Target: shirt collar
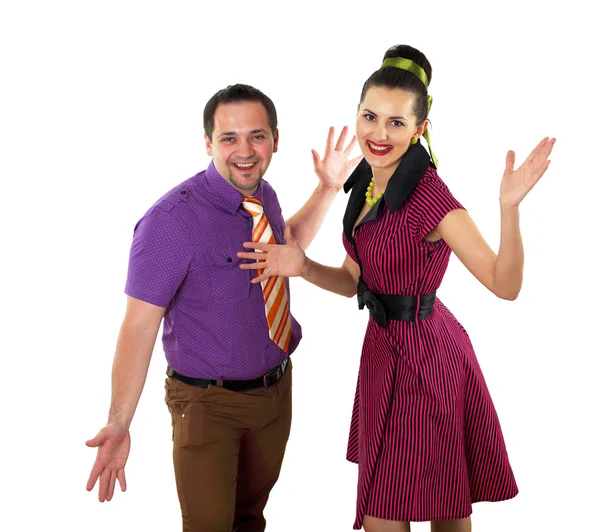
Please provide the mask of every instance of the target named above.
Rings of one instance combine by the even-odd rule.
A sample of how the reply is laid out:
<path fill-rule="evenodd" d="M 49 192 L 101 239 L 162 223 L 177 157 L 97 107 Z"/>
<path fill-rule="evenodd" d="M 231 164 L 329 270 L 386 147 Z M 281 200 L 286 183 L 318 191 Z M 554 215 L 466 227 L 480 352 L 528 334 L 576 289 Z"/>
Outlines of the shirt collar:
<path fill-rule="evenodd" d="M 208 195 L 208 199 L 231 213 L 235 213 L 239 208 L 245 196 L 242 194 L 220 175 L 215 166 L 213 161 L 211 161 L 205 173 L 205 180 L 207 187 Z M 264 188 L 262 180 L 252 197 L 259 199 L 263 204 L 263 192 Z"/>

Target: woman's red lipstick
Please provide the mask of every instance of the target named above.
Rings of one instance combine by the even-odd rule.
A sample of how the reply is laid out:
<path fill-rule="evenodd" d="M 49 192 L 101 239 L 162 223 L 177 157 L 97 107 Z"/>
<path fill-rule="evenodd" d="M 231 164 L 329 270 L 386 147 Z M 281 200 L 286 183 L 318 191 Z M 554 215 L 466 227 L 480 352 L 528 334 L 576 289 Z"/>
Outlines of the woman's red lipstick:
<path fill-rule="evenodd" d="M 372 142 L 367 140 L 366 144 L 370 152 L 375 155 L 380 156 L 386 155 L 392 149 L 392 145 L 383 145 Z"/>

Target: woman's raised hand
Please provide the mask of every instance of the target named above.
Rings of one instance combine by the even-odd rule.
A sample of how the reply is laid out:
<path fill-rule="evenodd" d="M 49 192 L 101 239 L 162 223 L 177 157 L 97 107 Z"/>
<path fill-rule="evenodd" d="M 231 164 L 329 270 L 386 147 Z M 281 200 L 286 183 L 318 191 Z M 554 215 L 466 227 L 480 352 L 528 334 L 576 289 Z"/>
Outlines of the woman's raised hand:
<path fill-rule="evenodd" d="M 506 208 L 516 208 L 544 174 L 550 163 L 549 157 L 555 143 L 556 139 L 545 137 L 538 145 L 520 167 L 514 170 L 515 154 L 512 150 L 507 153 L 505 171 L 502 179 L 500 191 L 500 199 L 501 207 Z"/>

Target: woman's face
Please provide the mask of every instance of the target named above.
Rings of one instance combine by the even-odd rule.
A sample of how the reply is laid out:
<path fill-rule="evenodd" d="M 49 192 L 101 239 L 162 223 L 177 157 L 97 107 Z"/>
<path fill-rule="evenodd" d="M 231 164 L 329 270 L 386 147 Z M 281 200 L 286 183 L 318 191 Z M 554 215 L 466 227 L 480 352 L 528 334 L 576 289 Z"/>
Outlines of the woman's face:
<path fill-rule="evenodd" d="M 360 148 L 365 158 L 371 167 L 375 169 L 395 169 L 410 145 L 411 138 L 420 136 L 426 128 L 427 120 L 418 127 L 416 123 L 416 117 L 413 110 L 416 99 L 416 95 L 401 89 L 391 89 L 375 86 L 368 89 L 363 100 L 359 106 L 356 124 L 356 133 Z"/>

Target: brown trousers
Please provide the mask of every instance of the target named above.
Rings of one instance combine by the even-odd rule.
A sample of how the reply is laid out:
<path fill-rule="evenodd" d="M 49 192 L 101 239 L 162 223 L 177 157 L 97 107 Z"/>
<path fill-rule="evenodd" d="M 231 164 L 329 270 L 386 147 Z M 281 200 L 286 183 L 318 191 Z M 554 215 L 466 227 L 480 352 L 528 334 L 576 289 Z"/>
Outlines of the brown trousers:
<path fill-rule="evenodd" d="M 274 386 L 241 392 L 235 392 L 214 385 L 204 388 L 188 385 L 170 377 L 166 379 L 166 402 L 172 417 L 174 469 L 183 522 L 183 532 L 264 532 L 266 524 L 263 512 L 271 490 L 278 478 L 290 430 L 292 399 L 292 370 L 290 362 L 282 378 Z"/>

